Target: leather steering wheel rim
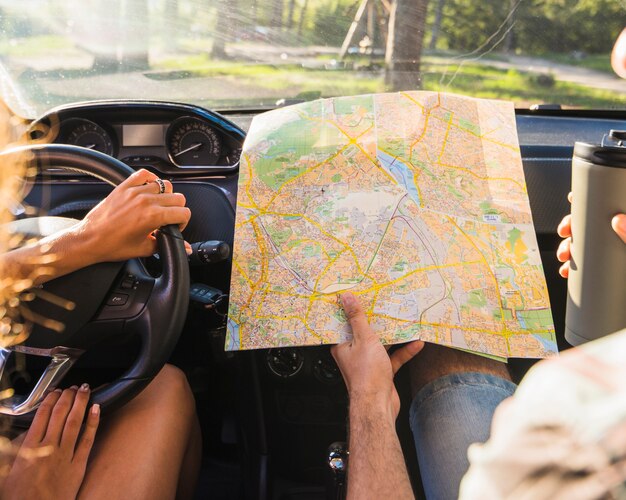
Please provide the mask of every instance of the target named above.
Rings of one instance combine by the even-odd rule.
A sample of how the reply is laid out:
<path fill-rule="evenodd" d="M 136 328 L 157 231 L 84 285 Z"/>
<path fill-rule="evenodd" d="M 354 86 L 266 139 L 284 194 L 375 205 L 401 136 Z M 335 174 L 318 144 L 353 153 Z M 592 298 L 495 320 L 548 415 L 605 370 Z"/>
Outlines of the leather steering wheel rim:
<path fill-rule="evenodd" d="M 168 360 L 179 338 L 187 314 L 189 287 L 189 274 L 188 261 L 181 232 L 176 225 L 161 227 L 157 234 L 157 245 L 162 268 L 162 275 L 154 280 L 152 290 L 140 314 L 127 320 L 124 328 L 132 326 L 141 339 L 141 346 L 137 358 L 128 370 L 114 381 L 92 392 L 92 402 L 100 405 L 103 412 L 111 410 L 123 405 L 143 389 L 154 377 Z M 118 160 L 100 152 L 76 146 L 57 144 L 44 144 L 20 147 L 0 153 L 0 162 L 11 159 L 28 162 L 35 165 L 40 173 L 61 168 L 92 176 L 116 187 L 135 171 Z M 20 418 L 33 419 L 34 410 Z"/>

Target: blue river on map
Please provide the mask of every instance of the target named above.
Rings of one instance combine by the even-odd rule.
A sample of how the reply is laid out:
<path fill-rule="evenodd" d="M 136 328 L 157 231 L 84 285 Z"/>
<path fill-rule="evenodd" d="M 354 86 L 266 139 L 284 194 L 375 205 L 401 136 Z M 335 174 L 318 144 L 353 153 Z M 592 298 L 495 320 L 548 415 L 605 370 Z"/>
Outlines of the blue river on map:
<path fill-rule="evenodd" d="M 410 197 L 419 205 L 421 203 L 418 190 L 415 184 L 412 171 L 403 161 L 398 158 L 395 158 L 379 150 L 377 152 L 377 157 L 383 168 L 395 178 L 399 184 L 405 187 Z"/>

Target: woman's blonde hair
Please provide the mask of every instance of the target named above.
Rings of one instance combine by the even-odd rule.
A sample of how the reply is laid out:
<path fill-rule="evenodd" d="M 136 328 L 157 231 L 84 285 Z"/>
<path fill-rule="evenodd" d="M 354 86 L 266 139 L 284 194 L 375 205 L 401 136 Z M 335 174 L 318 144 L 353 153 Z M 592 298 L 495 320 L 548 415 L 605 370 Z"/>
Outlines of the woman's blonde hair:
<path fill-rule="evenodd" d="M 26 179 L 33 173 L 29 171 L 28 162 L 17 155 L 0 164 L 0 254 L 5 253 L 17 247 L 21 242 L 21 237 L 11 233 L 8 225 L 22 209 L 22 202 L 27 184 Z M 0 267 L 0 347 L 17 344 L 25 339 L 28 328 L 21 318 L 20 309 L 20 295 L 32 285 L 32 280 L 24 279 L 17 280 L 11 277 L 10 273 Z M 14 115 L 4 103 L 0 101 L 0 150 L 24 144 L 26 125 L 25 121 Z"/>

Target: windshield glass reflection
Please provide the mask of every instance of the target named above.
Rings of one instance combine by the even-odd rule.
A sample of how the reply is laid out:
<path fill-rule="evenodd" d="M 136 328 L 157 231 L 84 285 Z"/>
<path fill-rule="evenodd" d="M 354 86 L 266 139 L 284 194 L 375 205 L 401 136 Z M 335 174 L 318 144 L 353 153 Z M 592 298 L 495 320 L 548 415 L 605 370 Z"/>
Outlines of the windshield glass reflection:
<path fill-rule="evenodd" d="M 55 105 L 84 100 L 115 98 L 142 98 L 187 102 L 220 109 L 273 107 L 281 99 L 287 103 L 324 97 L 421 88 L 482 97 L 509 99 L 522 108 L 544 103 L 593 109 L 626 107 L 626 84 L 611 71 L 610 51 L 623 28 L 624 3 L 604 0 L 488 0 L 484 1 L 456 0 L 229 0 L 4 0 L 0 2 L 0 78 L 7 99 L 26 116 L 34 116 Z"/>

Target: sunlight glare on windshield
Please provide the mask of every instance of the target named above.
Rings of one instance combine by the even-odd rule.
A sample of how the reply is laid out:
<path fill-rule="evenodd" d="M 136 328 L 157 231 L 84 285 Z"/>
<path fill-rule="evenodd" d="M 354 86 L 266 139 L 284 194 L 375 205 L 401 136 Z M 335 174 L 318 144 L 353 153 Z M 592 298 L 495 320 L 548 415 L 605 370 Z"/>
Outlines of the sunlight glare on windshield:
<path fill-rule="evenodd" d="M 0 0 L 0 86 L 6 99 L 24 115 L 38 114 L 53 106 L 76 101 L 111 98 L 152 99 L 188 102 L 218 109 L 275 107 L 277 101 L 296 102 L 323 97 L 424 88 L 481 97 L 510 99 L 520 108 L 536 104 L 554 104 L 568 107 L 624 109 L 626 102 L 626 84 L 611 71 L 610 56 L 613 44 L 624 27 L 625 4 L 607 0 L 317 0 L 86 0 Z"/>

